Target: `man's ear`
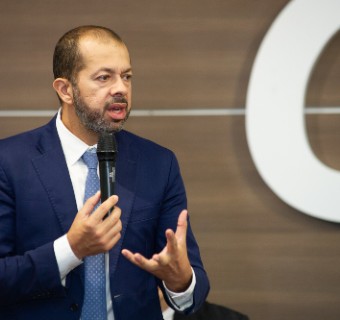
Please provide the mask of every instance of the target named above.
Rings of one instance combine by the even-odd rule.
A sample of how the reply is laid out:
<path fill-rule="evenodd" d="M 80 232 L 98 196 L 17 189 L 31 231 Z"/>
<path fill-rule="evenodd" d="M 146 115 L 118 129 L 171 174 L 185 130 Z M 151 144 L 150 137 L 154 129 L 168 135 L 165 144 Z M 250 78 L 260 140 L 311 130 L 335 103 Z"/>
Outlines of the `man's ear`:
<path fill-rule="evenodd" d="M 62 101 L 67 104 L 73 104 L 73 90 L 70 81 L 64 78 L 58 78 L 53 81 L 53 87 L 56 92 Z"/>

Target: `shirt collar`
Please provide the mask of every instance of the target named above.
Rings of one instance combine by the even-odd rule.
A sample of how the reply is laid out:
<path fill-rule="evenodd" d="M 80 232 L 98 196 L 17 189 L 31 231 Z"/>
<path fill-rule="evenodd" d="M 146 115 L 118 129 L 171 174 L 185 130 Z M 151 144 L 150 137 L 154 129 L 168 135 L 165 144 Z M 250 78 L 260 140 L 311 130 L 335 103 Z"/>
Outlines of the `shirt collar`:
<path fill-rule="evenodd" d="M 82 156 L 86 150 L 92 147 L 96 147 L 96 145 L 92 146 L 88 145 L 68 130 L 64 124 L 61 119 L 61 115 L 62 109 L 60 108 L 57 115 L 56 124 L 57 131 L 59 136 L 64 154 L 66 160 L 67 166 L 71 166 L 75 164 Z"/>

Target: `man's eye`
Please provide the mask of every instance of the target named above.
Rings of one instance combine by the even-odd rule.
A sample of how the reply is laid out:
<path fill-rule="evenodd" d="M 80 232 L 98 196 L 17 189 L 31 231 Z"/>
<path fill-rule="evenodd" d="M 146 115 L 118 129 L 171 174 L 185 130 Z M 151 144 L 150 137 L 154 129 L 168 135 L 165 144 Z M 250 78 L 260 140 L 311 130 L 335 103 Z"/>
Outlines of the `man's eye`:
<path fill-rule="evenodd" d="M 124 74 L 123 76 L 122 74 L 122 79 L 125 81 L 130 81 L 132 77 L 132 74 Z"/>
<path fill-rule="evenodd" d="M 108 75 L 101 75 L 97 77 L 97 80 L 103 81 L 107 81 L 108 80 L 110 76 Z"/>

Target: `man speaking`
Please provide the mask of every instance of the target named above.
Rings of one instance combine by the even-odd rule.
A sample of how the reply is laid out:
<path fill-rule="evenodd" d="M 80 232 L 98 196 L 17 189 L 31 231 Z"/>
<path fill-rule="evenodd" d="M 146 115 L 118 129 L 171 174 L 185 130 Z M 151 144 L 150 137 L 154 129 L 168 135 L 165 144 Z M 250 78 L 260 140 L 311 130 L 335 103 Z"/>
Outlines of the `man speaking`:
<path fill-rule="evenodd" d="M 122 130 L 131 110 L 131 90 L 132 68 L 128 50 L 121 38 L 112 30 L 98 26 L 81 26 L 66 33 L 56 44 L 53 61 L 54 80 L 53 86 L 62 105 L 55 117 L 43 127 L 0 141 L 0 319 L 41 319 L 58 320 L 75 319 L 90 320 L 111 319 L 120 320 L 135 319 L 158 320 L 162 319 L 157 290 L 159 285 L 171 307 L 181 312 L 189 313 L 199 308 L 208 294 L 209 284 L 188 219 L 185 190 L 176 158 L 172 152 L 152 142 Z M 115 194 L 100 202 L 97 148 L 99 136 L 109 132 L 115 141 Z"/>

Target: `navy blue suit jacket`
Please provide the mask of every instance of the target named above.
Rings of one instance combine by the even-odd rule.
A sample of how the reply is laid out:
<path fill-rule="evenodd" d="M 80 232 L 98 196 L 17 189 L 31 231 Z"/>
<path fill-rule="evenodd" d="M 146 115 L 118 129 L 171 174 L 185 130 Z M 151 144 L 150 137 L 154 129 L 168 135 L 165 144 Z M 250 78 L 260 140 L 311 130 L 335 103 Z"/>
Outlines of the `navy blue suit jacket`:
<path fill-rule="evenodd" d="M 65 288 L 61 283 L 53 246 L 53 242 L 68 231 L 77 212 L 76 202 L 69 174 L 57 131 L 54 117 L 48 124 L 40 128 L 18 135 L 0 141 L 0 319 L 80 319 L 84 291 L 83 278 L 83 266 L 79 266 L 68 275 Z M 157 285 L 162 286 L 160 281 L 148 273 L 133 265 L 121 255 L 121 250 L 125 248 L 149 257 L 163 248 L 165 244 L 164 232 L 168 228 L 176 229 L 178 214 L 187 207 L 185 191 L 176 158 L 172 152 L 153 143 L 125 131 L 116 134 L 118 149 L 116 169 L 116 192 L 119 197 L 118 205 L 122 211 L 122 236 L 119 242 L 110 252 L 110 284 L 113 307 L 116 320 L 134 319 L 162 320 L 157 291 Z M 194 309 L 198 308 L 205 299 L 209 290 L 209 283 L 201 261 L 199 250 L 189 224 L 187 241 L 189 258 L 196 275 L 197 281 L 194 293 Z"/>

